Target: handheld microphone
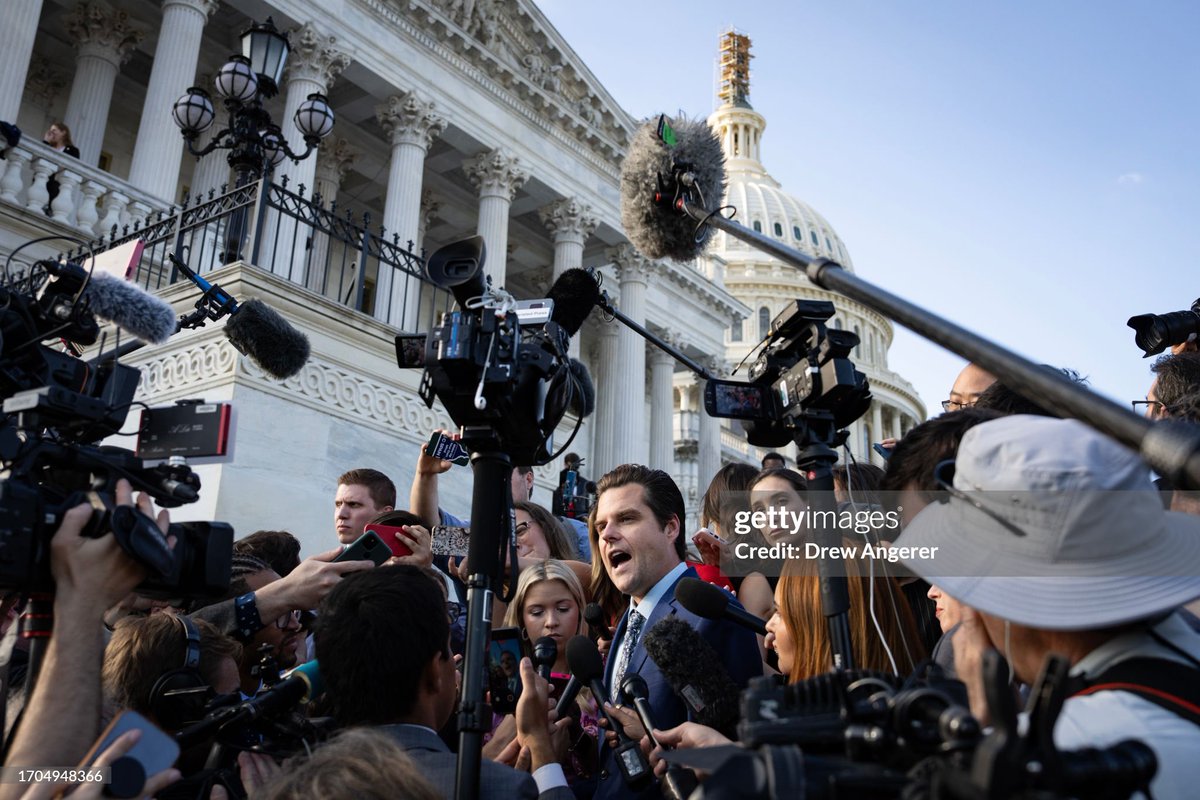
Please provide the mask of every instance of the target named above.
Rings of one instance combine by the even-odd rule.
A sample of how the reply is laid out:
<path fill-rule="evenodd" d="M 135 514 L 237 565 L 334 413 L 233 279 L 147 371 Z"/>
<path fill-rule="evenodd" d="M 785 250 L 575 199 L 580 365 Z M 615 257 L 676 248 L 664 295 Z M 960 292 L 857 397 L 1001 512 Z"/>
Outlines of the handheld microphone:
<path fill-rule="evenodd" d="M 597 633 L 602 638 L 609 641 L 613 640 L 613 631 L 606 625 L 604 612 L 599 604 L 594 602 L 589 604 L 585 607 L 584 614 L 584 618 L 591 630 Z"/>
<path fill-rule="evenodd" d="M 672 127 L 663 115 L 656 121 L 647 121 L 633 134 L 622 166 L 620 186 L 622 226 L 635 247 L 647 258 L 669 257 L 678 261 L 688 261 L 700 254 L 710 238 L 711 228 L 704 226 L 697 230 L 696 222 L 677 209 L 676 202 L 685 191 L 697 196 L 706 208 L 716 208 L 723 199 L 726 178 L 723 152 L 715 132 L 702 120 L 680 119 Z"/>
<path fill-rule="evenodd" d="M 588 637 L 580 635 L 572 638 L 567 644 L 567 659 L 573 678 L 578 678 L 581 683 L 589 686 L 601 711 L 607 720 L 610 728 L 617 736 L 618 744 L 614 751 L 614 759 L 626 784 L 633 788 L 643 787 L 653 779 L 653 772 L 638 743 L 628 736 L 621 725 L 605 708 L 609 698 L 602 681 L 604 667 L 598 649 Z M 567 691 L 557 707 L 563 709 L 563 700 L 567 700 Z"/>
<path fill-rule="evenodd" d="M 549 290 L 547 297 L 554 302 L 551 320 L 557 323 L 570 337 L 576 335 L 592 310 L 600 299 L 599 285 L 591 273 L 587 270 L 579 268 L 571 268 L 562 273 Z"/>
<path fill-rule="evenodd" d="M 674 691 L 685 703 L 694 721 L 723 732 L 732 732 L 738 720 L 739 691 L 712 646 L 688 623 L 675 617 L 668 617 L 658 622 L 644 635 L 642 642 L 648 655 L 652 659 Z"/>
<path fill-rule="evenodd" d="M 640 720 L 654 746 L 659 747 L 666 751 L 672 748 L 662 746 L 652 732 L 656 728 L 649 702 L 649 690 L 644 677 L 635 673 L 625 675 L 621 683 L 620 691 L 634 706 Z M 683 800 L 689 797 L 698 784 L 695 774 L 688 770 L 671 764 L 661 780 L 663 793 L 671 800 Z"/>
<path fill-rule="evenodd" d="M 550 681 L 552 668 L 557 658 L 557 646 L 554 639 L 546 635 L 537 639 L 533 648 L 532 660 L 538 672 L 545 681 Z"/>
<path fill-rule="evenodd" d="M 764 620 L 731 603 L 734 598 L 719 587 L 696 578 L 684 577 L 676 584 L 675 598 L 685 609 L 703 618 L 713 620 L 726 620 L 765 636 L 767 632 Z"/>
<path fill-rule="evenodd" d="M 271 716 L 301 703 L 308 702 L 325 690 L 317 661 L 313 660 L 296 667 L 287 677 L 267 690 L 241 703 L 238 709 L 250 719 L 255 719 Z"/>
<path fill-rule="evenodd" d="M 177 331 L 175 312 L 169 304 L 160 298 L 141 289 L 134 284 L 102 271 L 93 271 L 89 277 L 82 266 L 72 263 L 61 264 L 49 260 L 41 262 L 51 274 L 61 279 L 81 282 L 86 281 L 82 297 L 87 300 L 89 310 L 98 317 L 113 324 L 144 341 L 153 344 L 161 344 Z"/>

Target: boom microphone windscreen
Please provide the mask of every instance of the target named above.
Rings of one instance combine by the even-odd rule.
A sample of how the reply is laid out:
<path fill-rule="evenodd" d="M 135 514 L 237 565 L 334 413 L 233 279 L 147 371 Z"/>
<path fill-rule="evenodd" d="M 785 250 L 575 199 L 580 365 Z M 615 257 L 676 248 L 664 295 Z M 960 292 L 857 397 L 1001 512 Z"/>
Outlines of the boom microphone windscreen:
<path fill-rule="evenodd" d="M 740 693 L 713 647 L 688 623 L 676 617 L 668 617 L 656 623 L 644 636 L 643 644 L 648 655 L 654 662 L 677 695 L 684 701 L 696 722 L 723 731 L 732 731 L 738 721 Z"/>
<path fill-rule="evenodd" d="M 660 175 L 672 192 L 671 179 L 675 168 L 686 165 L 693 178 L 700 202 L 711 211 L 720 205 L 724 195 L 726 178 L 723 153 L 717 135 L 704 121 L 681 118 L 672 125 L 676 144 L 670 147 L 659 135 L 657 118 L 645 123 L 634 133 L 622 166 L 620 188 L 622 225 L 630 240 L 641 254 L 649 258 L 669 257 L 678 261 L 691 260 L 702 252 L 712 230 L 706 227 L 697 232 L 697 223 L 671 206 L 672 196 L 657 199 Z"/>
<path fill-rule="evenodd" d="M 99 317 L 151 344 L 161 344 L 177 331 L 176 315 L 171 306 L 159 297 L 148 293 L 133 284 L 105 272 L 93 272 L 84 289 L 83 296 L 87 299 L 90 311 Z"/>
<path fill-rule="evenodd" d="M 272 377 L 282 380 L 297 374 L 308 360 L 310 349 L 308 338 L 289 324 L 281 315 L 256 298 L 239 303 L 237 310 L 229 317 L 224 330 L 231 343 Z"/>
<path fill-rule="evenodd" d="M 551 319 L 562 327 L 569 336 L 575 336 L 592 310 L 600 300 L 599 286 L 593 275 L 586 270 L 578 268 L 571 268 L 562 273 L 550 289 L 547 296 L 554 304 Z"/>

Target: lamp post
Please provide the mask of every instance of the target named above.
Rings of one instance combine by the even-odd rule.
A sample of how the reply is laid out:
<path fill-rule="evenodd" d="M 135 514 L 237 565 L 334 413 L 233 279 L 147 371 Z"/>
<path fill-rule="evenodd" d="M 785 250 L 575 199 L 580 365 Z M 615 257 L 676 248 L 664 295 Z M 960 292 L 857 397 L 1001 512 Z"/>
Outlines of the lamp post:
<path fill-rule="evenodd" d="M 189 152 L 199 158 L 219 149 L 229 150 L 228 162 L 235 171 L 238 187 L 257 180 L 287 158 L 297 162 L 305 159 L 332 130 L 336 118 L 325 96 L 317 93 L 310 94 L 297 110 L 294 119 L 306 145 L 304 152 L 298 154 L 292 151 L 281 130 L 263 106 L 263 101 L 276 95 L 289 51 L 288 37 L 276 29 L 269 17 L 265 23 L 252 25 L 241 35 L 242 55 L 233 55 L 218 73 L 214 81 L 217 94 L 223 101 L 229 117 L 226 127 L 214 135 L 209 144 L 198 150 L 195 145 L 197 138 L 213 124 L 216 115 L 209 92 L 200 87 L 192 87 L 174 103 L 173 117 L 185 140 Z"/>

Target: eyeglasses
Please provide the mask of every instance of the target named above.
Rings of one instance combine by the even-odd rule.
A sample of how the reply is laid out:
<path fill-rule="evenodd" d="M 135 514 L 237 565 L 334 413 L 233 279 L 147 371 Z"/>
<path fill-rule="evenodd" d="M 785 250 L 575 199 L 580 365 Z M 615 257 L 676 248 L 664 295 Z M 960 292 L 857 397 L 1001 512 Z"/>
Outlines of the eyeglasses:
<path fill-rule="evenodd" d="M 949 412 L 963 409 L 975 406 L 976 402 L 962 402 L 950 400 L 945 400 L 940 403 L 944 411 Z"/>
<path fill-rule="evenodd" d="M 284 614 L 274 622 L 275 626 L 281 630 L 286 630 L 292 621 L 299 622 L 301 615 L 301 611 L 297 610 L 292 610 Z"/>
<path fill-rule="evenodd" d="M 446 604 L 446 609 L 449 623 L 452 625 L 457 622 L 462 612 L 462 608 L 461 604 L 449 600 Z"/>
<path fill-rule="evenodd" d="M 1018 537 L 1026 537 L 1027 533 L 1022 529 L 983 504 L 952 485 L 956 461 L 950 459 L 938 463 L 935 468 L 933 477 L 939 488 L 954 498 L 967 503 L 983 513 Z"/>
<path fill-rule="evenodd" d="M 518 537 L 530 528 L 531 522 L 529 521 L 524 521 L 515 525 L 515 533 Z"/>
<path fill-rule="evenodd" d="M 1157 412 L 1164 404 L 1160 401 L 1154 400 L 1135 400 L 1130 402 L 1134 411 L 1144 414 L 1152 407 L 1156 407 L 1152 409 Z"/>

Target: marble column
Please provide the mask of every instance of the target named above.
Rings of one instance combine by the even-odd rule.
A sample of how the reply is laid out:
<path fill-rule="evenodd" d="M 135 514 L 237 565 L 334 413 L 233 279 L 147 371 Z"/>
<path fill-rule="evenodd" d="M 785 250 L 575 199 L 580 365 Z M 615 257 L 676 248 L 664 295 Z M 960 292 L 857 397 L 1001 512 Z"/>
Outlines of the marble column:
<path fill-rule="evenodd" d="M 294 153 L 303 154 L 307 146 L 295 122 L 295 113 L 312 93 L 328 94 L 329 88 L 353 59 L 336 47 L 336 37 L 321 34 L 309 21 L 289 33 L 290 48 L 283 83 L 285 97 L 283 115 L 277 118 L 284 138 Z M 271 230 L 274 226 L 268 221 L 264 242 L 278 243 L 276 256 L 271 262 L 271 271 L 306 286 L 311 252 L 305 245 L 315 232 L 286 215 L 279 215 L 278 220 L 278 234 Z M 316 152 L 296 163 L 286 159 L 276 167 L 274 182 L 283 185 L 285 176 L 288 190 L 310 199 L 316 189 Z"/>
<path fill-rule="evenodd" d="M 484 238 L 486 249 L 485 273 L 491 278 L 493 287 L 504 287 L 506 274 L 508 242 L 509 210 L 517 189 L 525 183 L 529 176 L 521 166 L 517 157 L 503 150 L 498 149 L 469 158 L 464 164 L 464 170 L 474 186 L 479 190 L 480 199 L 477 232 Z"/>
<path fill-rule="evenodd" d="M 617 447 L 614 428 L 619 406 L 619 385 L 626 375 L 617 363 L 619 323 L 601 325 L 596 341 L 594 363 L 598 368 L 595 382 L 597 389 L 597 407 L 595 416 L 593 460 L 591 470 L 596 479 L 626 460 Z"/>
<path fill-rule="evenodd" d="M 173 104 L 194 83 L 203 30 L 208 18 L 217 8 L 220 0 L 163 0 L 163 18 L 135 143 L 129 178 L 131 184 L 167 202 L 174 202 L 184 148 L 183 139 L 172 117 Z"/>
<path fill-rule="evenodd" d="M 554 246 L 553 279 L 557 280 L 568 269 L 582 267 L 584 246 L 588 238 L 594 231 L 598 223 L 589 206 L 581 203 L 575 198 L 566 198 L 547 205 L 539 210 L 541 220 L 551 234 Z M 570 357 L 579 358 L 579 335 L 572 337 L 570 344 Z"/>
<path fill-rule="evenodd" d="M 343 138 L 332 141 L 327 140 L 317 154 L 315 178 L 315 198 L 323 208 L 335 213 L 337 196 L 346 174 L 361 155 L 360 151 Z M 331 297 L 344 297 L 352 277 L 340 259 L 330 259 L 330 253 L 334 250 L 328 234 L 314 231 L 308 278 L 308 288 Z"/>
<path fill-rule="evenodd" d="M 897 409 L 892 409 L 891 420 L 891 429 L 890 436 L 898 441 L 898 440 L 902 438 L 901 421 L 901 412 Z"/>
<path fill-rule="evenodd" d="M 434 138 L 445 130 L 448 120 L 436 113 L 434 101 L 414 90 L 394 95 L 376 108 L 376 117 L 389 137 L 391 148 L 389 172 L 383 219 L 386 239 L 406 249 L 408 241 L 418 242 L 424 163 Z M 376 287 L 374 316 L 404 330 L 416 331 L 421 283 L 416 278 L 382 265 Z"/>
<path fill-rule="evenodd" d="M 721 466 L 721 425 L 720 420 L 707 414 L 703 407 L 703 401 L 706 381 L 698 380 L 698 412 L 699 420 L 697 470 L 697 488 L 706 487 Z M 703 361 L 703 366 L 714 376 L 723 375 L 723 364 L 716 358 Z"/>
<path fill-rule="evenodd" d="M 0 26 L 0 119 L 15 123 L 18 117 L 42 7 L 42 0 L 8 0 L 4 5 L 4 24 Z"/>
<path fill-rule="evenodd" d="M 644 338 L 622 324 L 618 331 L 618 345 L 616 361 L 621 374 L 614 388 L 618 398 L 617 411 L 613 427 L 613 441 L 621 460 L 644 463 L 648 457 L 648 444 L 645 432 L 645 405 L 646 399 Z M 635 323 L 644 326 L 646 314 L 646 293 L 649 277 L 659 265 L 640 255 L 631 244 L 625 243 L 608 251 L 609 257 L 615 265 L 620 289 L 619 309 Z"/>
<path fill-rule="evenodd" d="M 650 445 L 649 466 L 674 474 L 674 453 L 673 430 L 674 411 L 673 394 L 673 380 L 675 361 L 673 357 L 656 346 L 648 345 L 651 376 L 650 402 L 651 406 L 649 439 Z M 663 337 L 674 343 L 674 337 L 669 336 Z"/>
<path fill-rule="evenodd" d="M 144 32 L 133 25 L 125 11 L 115 10 L 105 2 L 82 2 L 66 15 L 65 26 L 68 34 L 77 47 L 76 69 L 64 117 L 65 124 L 70 128 L 73 142 L 80 152 L 80 161 L 91 166 L 97 166 L 102 147 L 117 74 L 121 66 L 144 37 Z"/>

